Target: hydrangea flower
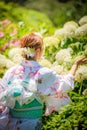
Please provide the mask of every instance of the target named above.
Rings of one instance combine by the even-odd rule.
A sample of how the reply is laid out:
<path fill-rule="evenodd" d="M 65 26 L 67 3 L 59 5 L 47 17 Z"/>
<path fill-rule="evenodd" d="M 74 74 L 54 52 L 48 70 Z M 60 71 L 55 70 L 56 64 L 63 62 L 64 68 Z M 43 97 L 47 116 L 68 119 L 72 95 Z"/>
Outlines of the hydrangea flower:
<path fill-rule="evenodd" d="M 61 28 L 57 30 L 56 30 L 54 34 L 57 38 L 59 36 L 63 37 L 68 35 L 68 33 L 66 29 L 62 28 Z"/>
<path fill-rule="evenodd" d="M 65 23 L 63 28 L 59 29 L 57 31 L 56 30 L 54 35 L 57 36 L 58 35 L 64 37 L 74 37 L 75 36 L 75 32 L 78 27 L 78 24 L 77 23 L 73 21 L 68 21 L 70 22 Z"/>
<path fill-rule="evenodd" d="M 9 68 L 15 65 L 12 61 L 6 58 L 7 57 L 1 54 L 0 55 L 0 67 L 3 68 L 4 67 Z"/>
<path fill-rule="evenodd" d="M 51 69 L 57 73 L 57 74 L 62 75 L 67 74 L 67 70 L 61 65 L 55 65 L 53 64 L 51 68 Z"/>
<path fill-rule="evenodd" d="M 75 30 L 75 35 L 78 36 L 83 36 L 87 35 L 87 24 L 85 24 L 77 28 L 76 32 Z"/>
<path fill-rule="evenodd" d="M 58 45 L 60 41 L 58 38 L 51 36 L 49 36 L 43 39 L 44 44 L 45 48 L 47 46 L 51 46 L 49 47 L 54 46 L 57 48 L 58 48 Z"/>
<path fill-rule="evenodd" d="M 79 24 L 82 25 L 87 24 L 87 15 L 85 16 L 84 16 L 79 20 Z"/>
<path fill-rule="evenodd" d="M 50 68 L 52 66 L 51 62 L 43 57 L 43 59 L 42 57 L 39 61 L 39 64 L 48 68 Z"/>
<path fill-rule="evenodd" d="M 2 68 L 6 66 L 6 61 L 7 59 L 4 55 L 0 54 L 0 67 L 2 67 Z"/>
<path fill-rule="evenodd" d="M 8 54 L 9 58 L 15 63 L 17 64 L 21 62 L 23 58 L 22 55 L 22 49 L 17 47 L 12 49 L 11 49 Z"/>
<path fill-rule="evenodd" d="M 76 81 L 81 82 L 84 80 L 87 80 L 87 66 L 85 65 L 81 65 L 76 72 L 75 79 Z"/>
<path fill-rule="evenodd" d="M 6 62 L 6 68 L 8 69 L 15 65 L 15 63 L 9 59 L 7 59 Z"/>
<path fill-rule="evenodd" d="M 87 89 L 85 89 L 82 94 L 85 95 L 87 95 Z"/>
<path fill-rule="evenodd" d="M 68 28 L 66 29 L 70 28 L 74 30 L 77 28 L 78 28 L 78 24 L 77 23 L 73 21 L 68 21 L 70 22 L 66 22 L 64 25 L 64 28 Z"/>
<path fill-rule="evenodd" d="M 60 45 L 60 40 L 57 38 L 53 36 L 48 36 L 50 37 L 47 37 L 43 39 L 44 45 L 44 55 L 48 58 L 49 58 L 50 61 L 53 62 L 55 58 L 56 53 Z M 51 58 L 51 56 L 52 56 L 52 57 Z"/>
<path fill-rule="evenodd" d="M 61 49 L 56 55 L 56 60 L 57 60 L 59 64 L 63 64 L 65 62 L 71 62 L 72 56 L 71 58 L 71 53 L 74 51 L 70 48 L 66 49 Z"/>

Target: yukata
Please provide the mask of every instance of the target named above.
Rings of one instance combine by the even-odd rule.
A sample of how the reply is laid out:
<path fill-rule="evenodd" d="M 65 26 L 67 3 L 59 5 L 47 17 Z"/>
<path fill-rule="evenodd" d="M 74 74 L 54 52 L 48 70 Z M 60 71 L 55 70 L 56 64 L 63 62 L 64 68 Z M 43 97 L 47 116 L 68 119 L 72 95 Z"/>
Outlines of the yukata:
<path fill-rule="evenodd" d="M 41 104 L 45 103 L 46 108 L 45 109 L 45 114 L 46 116 L 50 115 L 53 111 L 57 111 L 61 109 L 61 107 L 65 105 L 71 101 L 67 93 L 67 90 L 72 90 L 74 87 L 74 79 L 72 75 L 70 74 L 64 75 L 66 76 L 57 75 L 56 72 L 52 71 L 52 70 L 42 66 L 38 63 L 36 61 L 30 60 L 32 61 L 25 60 L 24 59 L 20 65 L 17 65 L 8 70 L 0 83 L 0 86 L 2 89 L 0 96 L 0 103 L 1 103 L 5 106 L 6 106 L 10 109 L 14 109 L 16 100 L 20 105 L 21 106 L 27 102 L 31 102 L 33 98 L 34 99 L 37 99 Z M 9 119 L 7 126 L 5 124 L 5 130 L 40 130 L 41 128 L 41 118 L 23 118 L 12 117 L 10 114 Z M 1 118 L 0 120 L 0 126 L 1 124 Z M 8 115 L 7 116 L 8 118 Z"/>

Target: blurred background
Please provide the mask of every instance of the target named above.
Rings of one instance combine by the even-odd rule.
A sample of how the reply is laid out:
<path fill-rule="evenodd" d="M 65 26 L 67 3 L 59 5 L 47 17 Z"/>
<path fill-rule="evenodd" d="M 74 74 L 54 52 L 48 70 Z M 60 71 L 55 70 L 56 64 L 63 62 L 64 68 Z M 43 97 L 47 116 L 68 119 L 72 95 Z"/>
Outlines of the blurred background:
<path fill-rule="evenodd" d="M 54 26 L 58 27 L 62 25 L 66 22 L 70 20 L 74 20 L 77 21 L 83 16 L 87 14 L 87 0 L 76 0 L 78 1 L 74 0 L 0 0 L 0 13 L 1 11 L 0 18 L 1 20 L 5 18 L 6 17 L 14 21 L 18 21 L 22 20 L 26 21 L 26 20 L 28 21 L 27 17 L 29 17 L 29 13 L 28 15 L 25 10 L 35 10 L 37 14 L 32 14 L 34 15 L 38 15 L 36 16 L 38 19 L 39 15 L 38 12 L 44 13 L 49 18 L 53 24 Z M 46 20 L 41 17 L 42 19 L 40 20 L 44 21 L 42 20 Z M 24 16 L 24 17 L 21 16 L 25 15 Z M 21 11 L 22 8 L 22 13 Z"/>

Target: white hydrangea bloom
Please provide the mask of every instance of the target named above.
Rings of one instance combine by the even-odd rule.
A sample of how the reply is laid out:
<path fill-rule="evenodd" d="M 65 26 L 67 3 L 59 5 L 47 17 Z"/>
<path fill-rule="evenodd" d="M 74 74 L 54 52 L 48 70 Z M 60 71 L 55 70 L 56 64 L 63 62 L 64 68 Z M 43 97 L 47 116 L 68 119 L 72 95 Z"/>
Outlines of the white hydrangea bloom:
<path fill-rule="evenodd" d="M 19 54 L 19 52 L 21 56 L 22 52 L 22 49 L 18 47 L 14 48 L 12 48 L 9 52 L 8 54 L 10 59 L 11 58 L 14 57 L 15 54 Z"/>
<path fill-rule="evenodd" d="M 20 48 L 14 48 L 10 50 L 8 56 L 9 54 L 9 57 L 13 62 L 17 64 L 21 62 L 23 58 L 22 55 L 22 49 Z"/>
<path fill-rule="evenodd" d="M 78 27 L 78 24 L 76 22 L 72 21 L 68 22 L 64 24 L 64 28 L 68 33 L 69 36 L 75 36 L 75 32 Z"/>
<path fill-rule="evenodd" d="M 0 67 L 3 68 L 4 67 L 9 68 L 15 65 L 12 61 L 6 58 L 7 57 L 1 54 L 0 55 Z"/>
<path fill-rule="evenodd" d="M 6 66 L 6 61 L 7 59 L 4 55 L 0 54 L 0 67 L 2 67 L 2 68 Z"/>
<path fill-rule="evenodd" d="M 82 25 L 87 24 L 87 15 L 85 16 L 83 16 L 79 21 L 79 23 L 82 27 Z"/>
<path fill-rule="evenodd" d="M 17 64 L 21 63 L 21 62 L 23 58 L 20 54 L 15 54 L 13 58 L 12 59 L 13 62 Z"/>
<path fill-rule="evenodd" d="M 75 35 L 78 36 L 82 36 L 87 35 L 87 24 L 85 24 L 77 28 L 76 32 L 75 30 Z"/>
<path fill-rule="evenodd" d="M 52 64 L 54 65 L 50 68 L 58 74 L 61 75 L 67 74 L 67 70 L 61 65 L 56 65 Z"/>
<path fill-rule="evenodd" d="M 75 80 L 79 82 L 81 82 L 86 79 L 87 79 L 87 66 L 85 65 L 81 65 L 76 72 L 75 76 Z"/>
<path fill-rule="evenodd" d="M 64 28 L 68 28 L 66 29 L 70 28 L 74 30 L 74 29 L 78 28 L 78 24 L 77 23 L 73 21 L 68 21 L 70 22 L 66 22 L 64 25 Z"/>
<path fill-rule="evenodd" d="M 75 32 L 78 27 L 78 24 L 77 23 L 73 21 L 68 21 L 70 22 L 65 23 L 63 28 L 61 28 L 57 30 L 56 30 L 54 35 L 57 36 L 58 35 L 64 37 L 74 37 L 75 36 Z"/>
<path fill-rule="evenodd" d="M 57 36 L 66 37 L 74 37 L 75 35 L 75 31 L 71 31 L 71 29 L 70 28 L 66 29 L 68 28 L 64 28 L 60 29 L 54 32 L 56 33 L 54 34 L 57 38 Z"/>
<path fill-rule="evenodd" d="M 59 64 L 63 64 L 65 62 L 71 62 L 72 56 L 71 58 L 71 53 L 74 51 L 70 48 L 66 49 L 63 49 L 59 51 L 56 55 L 56 60 L 57 60 Z"/>
<path fill-rule="evenodd" d="M 8 69 L 15 65 L 16 64 L 9 59 L 7 59 L 6 62 L 6 68 Z"/>
<path fill-rule="evenodd" d="M 51 62 L 44 58 L 42 58 L 39 60 L 39 64 L 48 68 L 50 68 L 52 66 Z"/>
<path fill-rule="evenodd" d="M 57 48 L 60 41 L 59 39 L 53 36 L 47 36 L 49 37 L 45 37 L 43 40 L 45 48 L 47 46 L 55 46 Z"/>
<path fill-rule="evenodd" d="M 65 29 L 63 28 L 59 28 L 61 29 L 56 30 L 54 34 L 56 37 L 58 36 L 65 37 L 63 36 L 68 36 L 68 31 Z"/>
<path fill-rule="evenodd" d="M 85 95 L 87 95 L 87 89 L 85 89 L 82 94 Z"/>

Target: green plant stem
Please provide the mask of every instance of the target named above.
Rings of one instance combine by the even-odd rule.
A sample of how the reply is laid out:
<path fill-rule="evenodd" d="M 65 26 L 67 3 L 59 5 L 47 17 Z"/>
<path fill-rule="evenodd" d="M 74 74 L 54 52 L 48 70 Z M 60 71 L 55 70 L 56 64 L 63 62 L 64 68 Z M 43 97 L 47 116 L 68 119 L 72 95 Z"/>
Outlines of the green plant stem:
<path fill-rule="evenodd" d="M 81 95 L 82 94 L 83 84 L 83 80 L 80 85 L 79 94 Z"/>

